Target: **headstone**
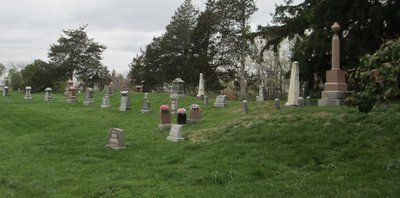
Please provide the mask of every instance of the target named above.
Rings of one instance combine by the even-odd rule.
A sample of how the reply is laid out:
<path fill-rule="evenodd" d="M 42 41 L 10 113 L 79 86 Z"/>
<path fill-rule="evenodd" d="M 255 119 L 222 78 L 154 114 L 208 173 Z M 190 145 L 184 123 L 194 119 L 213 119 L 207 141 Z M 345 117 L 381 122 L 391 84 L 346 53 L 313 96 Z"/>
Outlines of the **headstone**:
<path fill-rule="evenodd" d="M 304 108 L 304 102 L 305 104 L 304 99 L 303 97 L 299 97 L 298 100 L 298 107 L 300 108 Z"/>
<path fill-rule="evenodd" d="M 192 104 L 190 107 L 189 112 L 189 117 L 188 122 L 191 123 L 201 122 L 202 120 L 202 111 L 200 107 L 196 104 Z"/>
<path fill-rule="evenodd" d="M 256 101 L 259 102 L 264 101 L 264 87 L 265 86 L 261 85 L 259 87 L 259 94 L 260 95 L 256 96 Z"/>
<path fill-rule="evenodd" d="M 204 97 L 204 105 L 208 105 L 208 96 L 206 94 Z"/>
<path fill-rule="evenodd" d="M 185 82 L 180 78 L 178 78 L 173 81 L 172 82 L 172 87 L 171 91 L 170 98 L 176 97 L 179 98 L 183 98 L 185 95 L 185 87 L 184 89 Z"/>
<path fill-rule="evenodd" d="M 148 93 L 145 93 L 144 96 L 144 100 L 148 100 Z"/>
<path fill-rule="evenodd" d="M 93 91 L 94 90 L 95 91 L 99 91 L 99 84 L 98 83 L 94 83 Z"/>
<path fill-rule="evenodd" d="M 182 141 L 185 139 L 182 136 L 182 129 L 183 125 L 175 124 L 173 124 L 170 131 L 169 136 L 168 135 L 167 140 L 175 142 Z"/>
<path fill-rule="evenodd" d="M 9 96 L 9 87 L 8 86 L 4 86 L 3 92 L 3 96 Z"/>
<path fill-rule="evenodd" d="M 68 80 L 66 84 L 66 88 L 64 94 L 65 96 L 69 97 L 70 91 L 69 93 L 69 88 L 72 87 L 74 82 L 72 80 Z"/>
<path fill-rule="evenodd" d="M 248 114 L 248 104 L 247 100 L 243 100 L 242 102 L 243 106 L 243 112 L 244 114 Z"/>
<path fill-rule="evenodd" d="M 280 102 L 278 98 L 276 98 L 274 102 L 274 105 L 275 109 L 280 109 Z"/>
<path fill-rule="evenodd" d="M 142 104 L 141 112 L 143 113 L 147 113 L 150 112 L 150 102 L 148 100 L 144 100 Z"/>
<path fill-rule="evenodd" d="M 171 114 L 176 114 L 177 109 L 178 111 L 179 105 L 179 101 L 178 97 L 175 97 L 171 98 L 171 110 L 170 108 Z"/>
<path fill-rule="evenodd" d="M 131 108 L 130 104 L 130 100 L 129 96 L 128 91 L 121 91 L 121 102 L 119 110 L 122 111 L 130 110 Z"/>
<path fill-rule="evenodd" d="M 214 103 L 214 107 L 216 107 L 221 108 L 226 107 L 226 95 L 218 95 L 216 98 L 216 99 Z"/>
<path fill-rule="evenodd" d="M 171 128 L 171 113 L 169 108 L 168 105 L 161 105 L 160 108 L 160 124 L 158 126 L 160 130 L 165 129 L 167 129 Z"/>
<path fill-rule="evenodd" d="M 106 146 L 111 148 L 115 150 L 125 149 L 126 148 L 124 145 L 124 132 L 122 129 L 116 128 L 110 128 L 109 131 L 109 142 Z"/>
<path fill-rule="evenodd" d="M 76 103 L 77 101 L 76 92 L 76 88 L 74 86 L 70 86 L 72 87 L 69 87 L 68 92 L 68 102 L 71 103 Z"/>
<path fill-rule="evenodd" d="M 185 125 L 187 121 L 187 117 L 186 110 L 183 108 L 179 108 L 177 111 L 177 124 L 184 125 Z"/>
<path fill-rule="evenodd" d="M 306 106 L 311 106 L 311 98 L 312 97 L 308 96 L 306 98 Z"/>
<path fill-rule="evenodd" d="M 44 101 L 49 101 L 53 100 L 52 93 L 52 89 L 49 87 L 48 86 L 45 90 L 45 94 Z"/>
<path fill-rule="evenodd" d="M 343 105 L 346 97 L 347 87 L 345 76 L 346 72 L 340 69 L 340 40 L 338 34 L 340 30 L 339 24 L 335 22 L 331 28 L 334 34 L 332 40 L 332 65 L 331 70 L 326 72 L 326 82 L 324 85 L 324 90 L 321 94 L 321 99 L 318 100 L 318 106 L 336 106 Z"/>
<path fill-rule="evenodd" d="M 111 83 L 107 88 L 107 94 L 110 96 L 114 95 L 113 94 L 113 87 Z"/>
<path fill-rule="evenodd" d="M 204 98 L 205 94 L 205 89 L 204 82 L 203 73 L 200 73 L 199 81 L 199 85 L 198 89 L 197 98 L 201 100 Z"/>
<path fill-rule="evenodd" d="M 104 97 L 103 95 L 102 101 L 101 108 L 110 108 L 111 106 L 109 101 L 109 97 L 110 96 L 106 95 Z"/>
<path fill-rule="evenodd" d="M 24 89 L 26 90 L 26 94 L 24 98 L 24 99 L 29 100 L 33 99 L 32 98 L 31 93 L 31 88 L 32 87 L 28 86 Z"/>
<path fill-rule="evenodd" d="M 300 90 L 299 71 L 299 66 L 297 61 L 293 62 L 291 70 L 291 75 L 289 87 L 288 96 L 288 100 L 285 104 L 285 106 L 298 106 L 298 99 L 300 94 Z"/>
<path fill-rule="evenodd" d="M 85 91 L 85 99 L 83 103 L 83 104 L 87 106 L 92 105 L 95 103 L 94 98 L 94 90 L 91 88 L 87 88 Z"/>

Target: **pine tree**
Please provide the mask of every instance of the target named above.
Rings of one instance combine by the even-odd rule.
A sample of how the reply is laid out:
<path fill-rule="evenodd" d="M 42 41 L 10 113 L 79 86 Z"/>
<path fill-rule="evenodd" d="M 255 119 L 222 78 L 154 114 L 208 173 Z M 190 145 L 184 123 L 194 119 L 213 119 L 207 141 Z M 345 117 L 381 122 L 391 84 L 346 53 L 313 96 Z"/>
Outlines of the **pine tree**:
<path fill-rule="evenodd" d="M 89 39 L 85 31 L 86 25 L 78 27 L 78 29 L 62 30 L 65 35 L 61 35 L 56 44 L 50 45 L 48 56 L 50 60 L 50 63 L 56 65 L 59 69 L 58 75 L 60 75 L 60 80 L 72 79 L 74 74 L 78 80 L 81 80 L 87 83 L 92 83 L 104 80 L 108 78 L 108 69 L 100 62 L 102 58 L 102 53 L 106 48 L 105 46 L 93 41 L 93 39 Z"/>

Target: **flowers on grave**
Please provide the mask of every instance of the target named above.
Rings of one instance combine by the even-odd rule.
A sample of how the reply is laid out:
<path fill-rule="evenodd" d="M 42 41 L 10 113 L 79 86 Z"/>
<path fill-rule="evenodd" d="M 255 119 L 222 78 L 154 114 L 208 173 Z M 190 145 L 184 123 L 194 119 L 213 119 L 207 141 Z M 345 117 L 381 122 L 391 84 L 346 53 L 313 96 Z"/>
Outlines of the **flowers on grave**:
<path fill-rule="evenodd" d="M 191 108 L 189 109 L 196 110 L 200 109 L 199 105 L 195 104 L 193 104 L 189 107 Z"/>
<path fill-rule="evenodd" d="M 177 111 L 178 114 L 186 114 L 186 109 L 182 108 L 179 108 Z"/>
<path fill-rule="evenodd" d="M 161 111 L 165 112 L 169 111 L 169 106 L 167 105 L 161 105 L 160 108 Z"/>

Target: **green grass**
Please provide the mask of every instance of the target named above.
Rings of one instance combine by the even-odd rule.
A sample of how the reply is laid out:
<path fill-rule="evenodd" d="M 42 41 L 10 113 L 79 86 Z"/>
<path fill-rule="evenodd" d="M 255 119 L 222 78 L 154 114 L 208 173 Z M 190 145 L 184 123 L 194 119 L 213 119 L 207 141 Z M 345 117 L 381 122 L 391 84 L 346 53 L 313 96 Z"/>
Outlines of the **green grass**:
<path fill-rule="evenodd" d="M 23 93 L 12 92 L 10 97 L 0 96 L 0 197 L 7 197 L 396 197 L 400 195 L 400 104 L 393 104 L 390 109 L 378 108 L 367 114 L 360 113 L 356 110 L 344 107 L 307 107 L 302 110 L 294 108 L 274 110 L 272 100 L 260 103 L 249 102 L 250 111 L 249 115 L 242 115 L 240 102 L 228 100 L 228 107 L 223 109 L 212 108 L 212 99 L 207 107 L 190 96 L 180 101 L 180 106 L 187 108 L 193 103 L 199 103 L 204 112 L 204 122 L 184 126 L 185 141 L 177 143 L 167 141 L 168 130 L 160 131 L 157 127 L 159 120 L 158 106 L 169 103 L 168 94 L 149 94 L 152 110 L 151 114 L 141 114 L 140 109 L 143 93 L 135 93 L 131 95 L 132 111 L 119 112 L 120 94 L 111 95 L 111 109 L 100 109 L 102 92 L 95 92 L 96 106 L 83 106 L 83 95 L 78 96 L 78 104 L 68 104 L 62 94 L 54 94 L 55 101 L 43 102 L 43 93 L 33 94 L 33 100 L 25 101 Z M 125 132 L 126 150 L 115 151 L 106 147 L 109 128 L 122 128 Z"/>

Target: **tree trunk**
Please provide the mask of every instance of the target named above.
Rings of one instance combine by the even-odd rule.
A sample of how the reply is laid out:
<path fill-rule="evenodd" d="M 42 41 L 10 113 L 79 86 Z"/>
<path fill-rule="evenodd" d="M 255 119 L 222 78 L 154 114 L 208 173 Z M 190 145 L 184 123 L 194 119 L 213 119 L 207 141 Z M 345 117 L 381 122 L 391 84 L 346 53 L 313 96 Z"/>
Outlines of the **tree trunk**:
<path fill-rule="evenodd" d="M 245 62 L 246 54 L 245 56 L 246 44 L 246 36 L 245 38 L 246 30 L 246 23 L 245 12 L 246 10 L 244 6 L 243 5 L 242 12 L 242 17 L 241 26 L 242 36 L 241 41 L 242 43 L 240 55 L 240 69 L 239 73 L 240 83 L 240 92 L 239 96 L 240 100 L 244 100 L 246 97 L 246 88 L 245 69 Z"/>

